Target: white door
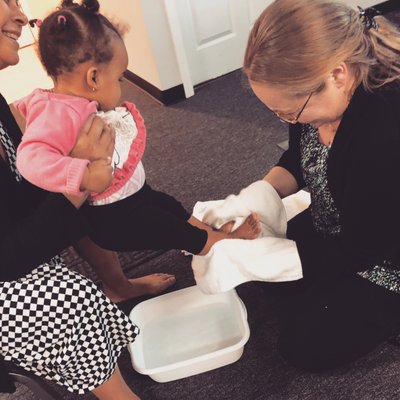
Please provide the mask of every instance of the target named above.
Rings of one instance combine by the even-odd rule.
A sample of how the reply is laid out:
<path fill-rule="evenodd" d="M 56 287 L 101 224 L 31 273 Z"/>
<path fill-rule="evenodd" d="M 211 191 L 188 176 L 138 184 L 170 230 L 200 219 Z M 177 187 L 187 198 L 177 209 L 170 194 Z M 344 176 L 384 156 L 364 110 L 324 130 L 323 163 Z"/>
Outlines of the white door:
<path fill-rule="evenodd" d="M 209 80 L 237 69 L 242 66 L 244 52 L 249 31 L 255 20 L 261 12 L 273 0 L 175 0 L 176 9 L 190 78 L 193 85 Z"/>

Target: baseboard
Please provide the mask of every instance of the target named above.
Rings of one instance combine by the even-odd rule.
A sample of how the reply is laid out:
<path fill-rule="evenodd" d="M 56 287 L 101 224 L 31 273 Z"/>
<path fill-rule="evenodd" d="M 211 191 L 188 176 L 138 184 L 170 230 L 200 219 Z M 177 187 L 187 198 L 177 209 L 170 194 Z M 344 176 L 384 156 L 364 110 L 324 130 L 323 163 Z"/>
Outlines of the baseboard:
<path fill-rule="evenodd" d="M 399 0 L 387 0 L 375 6 L 372 7 L 375 8 L 381 12 L 384 13 L 393 11 L 400 10 L 400 4 Z"/>
<path fill-rule="evenodd" d="M 155 99 L 161 103 L 165 105 L 170 105 L 177 102 L 186 99 L 184 89 L 182 84 L 166 90 L 161 90 L 137 75 L 132 72 L 128 70 L 124 73 L 124 77 L 136 85 L 150 95 Z"/>

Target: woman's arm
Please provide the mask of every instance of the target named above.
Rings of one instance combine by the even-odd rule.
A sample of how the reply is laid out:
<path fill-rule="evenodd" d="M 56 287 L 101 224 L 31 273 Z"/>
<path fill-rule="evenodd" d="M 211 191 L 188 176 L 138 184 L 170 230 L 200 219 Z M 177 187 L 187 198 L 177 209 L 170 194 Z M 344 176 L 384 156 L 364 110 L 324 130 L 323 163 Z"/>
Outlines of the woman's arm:
<path fill-rule="evenodd" d="M 271 184 L 277 192 L 281 198 L 286 197 L 297 192 L 299 188 L 297 182 L 295 178 L 289 171 L 284 168 L 279 166 L 275 166 L 270 170 L 264 178 L 264 180 Z"/>
<path fill-rule="evenodd" d="M 2 221 L 0 228 L 0 281 L 7 281 L 17 279 L 52 257 L 84 236 L 89 232 L 89 226 L 81 214 L 69 200 L 61 194 L 49 194 L 44 201 L 31 211 L 29 215 L 24 215 L 21 209 L 21 215 L 17 215 L 11 204 L 13 200 L 9 194 L 4 192 L 0 198 L 0 217 Z"/>
<path fill-rule="evenodd" d="M 9 105 L 10 109 L 10 110 L 14 118 L 22 133 L 26 132 L 25 131 L 26 125 L 26 120 L 25 118 L 19 110 L 12 104 Z"/>
<path fill-rule="evenodd" d="M 335 203 L 340 211 L 340 234 L 332 236 L 309 235 L 304 230 L 295 238 L 306 276 L 317 274 L 327 275 L 359 272 L 382 264 L 384 260 L 391 261 L 397 269 L 400 265 L 400 251 L 399 228 L 400 224 L 399 189 L 400 154 L 398 150 L 400 146 L 399 132 L 397 123 L 390 119 L 390 115 L 383 114 L 384 118 L 377 119 L 374 113 L 368 111 L 365 116 L 371 116 L 355 123 L 351 132 L 360 136 L 350 136 L 349 141 L 336 148 L 336 153 L 330 152 L 331 165 L 328 169 L 328 180 Z"/>
<path fill-rule="evenodd" d="M 289 148 L 283 153 L 275 167 L 274 166 L 264 178 L 268 182 L 271 184 L 282 198 L 290 195 L 305 187 L 305 183 L 303 177 L 301 163 L 300 141 L 301 137 L 301 127 L 298 123 L 297 125 L 290 125 L 289 130 Z"/>

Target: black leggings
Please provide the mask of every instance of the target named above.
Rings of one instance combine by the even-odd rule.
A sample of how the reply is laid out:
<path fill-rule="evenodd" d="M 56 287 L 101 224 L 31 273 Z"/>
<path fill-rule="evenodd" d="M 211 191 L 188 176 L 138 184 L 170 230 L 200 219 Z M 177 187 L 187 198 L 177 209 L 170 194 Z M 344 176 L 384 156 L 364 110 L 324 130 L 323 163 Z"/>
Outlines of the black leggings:
<path fill-rule="evenodd" d="M 284 358 L 296 367 L 314 372 L 321 372 L 350 362 L 366 354 L 384 341 L 400 332 L 400 294 L 385 289 L 353 273 L 353 275 L 326 280 L 322 278 L 313 281 L 308 278 L 294 283 L 281 285 L 281 291 L 278 283 L 274 289 L 284 294 L 282 311 L 283 327 L 278 340 L 278 350 Z M 296 231 L 300 233 L 301 229 L 288 227 L 292 233 Z M 299 216 L 299 220 L 305 216 Z M 296 224 L 295 219 L 292 223 Z"/>
<path fill-rule="evenodd" d="M 206 231 L 193 226 L 188 221 L 190 215 L 176 199 L 164 193 L 153 190 L 146 183 L 140 191 L 129 197 L 111 204 L 99 206 L 93 206 L 85 205 L 84 211 L 91 224 L 92 230 L 90 237 L 101 247 L 116 251 L 157 250 L 182 249 L 197 255 L 203 248 L 206 243 L 208 235 Z"/>

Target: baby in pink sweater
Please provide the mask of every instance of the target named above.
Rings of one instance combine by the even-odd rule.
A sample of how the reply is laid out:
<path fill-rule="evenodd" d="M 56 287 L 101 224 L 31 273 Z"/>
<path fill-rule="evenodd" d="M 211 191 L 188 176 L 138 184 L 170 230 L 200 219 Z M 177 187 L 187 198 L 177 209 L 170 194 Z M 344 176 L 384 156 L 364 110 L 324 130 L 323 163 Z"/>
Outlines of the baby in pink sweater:
<path fill-rule="evenodd" d="M 17 165 L 22 175 L 32 183 L 49 191 L 81 195 L 90 192 L 88 203 L 84 210 L 93 228 L 91 238 L 102 247 L 118 251 L 127 251 L 149 249 L 183 249 L 193 254 L 206 254 L 214 243 L 220 240 L 230 238 L 252 239 L 258 236 L 260 229 L 257 215 L 251 213 L 240 227 L 231 233 L 232 224 L 228 224 L 218 231 L 191 216 L 176 199 L 166 194 L 154 190 L 145 182 L 145 174 L 141 159 L 145 148 L 146 132 L 142 117 L 133 104 L 125 102 L 122 107 L 117 107 L 121 94 L 120 84 L 128 65 L 128 57 L 124 43 L 118 31 L 110 21 L 98 12 L 99 6 L 98 1 L 86 2 L 82 5 L 64 1 L 62 7 L 48 16 L 40 25 L 39 40 L 39 52 L 43 66 L 54 82 L 54 90 L 38 90 L 14 104 L 26 119 L 27 127 L 17 154 Z M 114 127 L 116 134 L 116 145 L 112 162 L 112 174 L 109 160 L 87 160 L 70 157 L 70 153 L 75 143 L 79 129 L 90 114 L 98 111 Z"/>

